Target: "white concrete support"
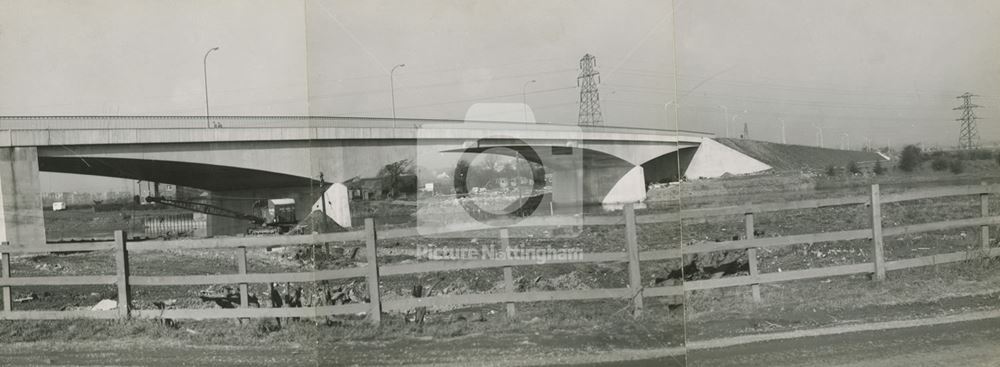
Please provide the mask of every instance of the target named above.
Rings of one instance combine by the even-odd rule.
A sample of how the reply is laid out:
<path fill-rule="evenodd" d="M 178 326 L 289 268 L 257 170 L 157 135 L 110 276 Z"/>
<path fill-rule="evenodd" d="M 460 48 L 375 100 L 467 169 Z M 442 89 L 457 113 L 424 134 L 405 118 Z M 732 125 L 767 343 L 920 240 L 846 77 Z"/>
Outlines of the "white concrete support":
<path fill-rule="evenodd" d="M 605 204 L 640 203 L 646 199 L 646 188 L 644 174 L 644 170 L 642 166 L 635 166 L 617 181 L 600 203 Z"/>
<path fill-rule="evenodd" d="M 0 149 L 0 207 L 0 241 L 5 241 L 17 246 L 34 245 L 45 245 L 45 235 L 39 175 L 37 147 L 6 147 Z"/>
<path fill-rule="evenodd" d="M 683 175 L 689 179 L 712 178 L 721 176 L 727 173 L 736 175 L 753 173 L 771 169 L 772 167 L 751 157 L 706 137 L 702 142 Z"/>
<path fill-rule="evenodd" d="M 320 211 L 324 210 L 323 200 L 325 200 L 325 205 L 326 215 L 342 227 L 349 228 L 352 226 L 348 191 L 347 187 L 341 183 L 333 183 L 324 193 L 322 198 L 318 199 L 312 206 L 312 211 Z"/>

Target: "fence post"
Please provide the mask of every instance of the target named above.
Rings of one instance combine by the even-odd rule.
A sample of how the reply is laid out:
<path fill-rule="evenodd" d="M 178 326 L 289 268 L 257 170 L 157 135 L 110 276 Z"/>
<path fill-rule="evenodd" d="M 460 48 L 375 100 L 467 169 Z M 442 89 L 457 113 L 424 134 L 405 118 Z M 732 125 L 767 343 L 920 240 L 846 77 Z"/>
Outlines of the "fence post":
<path fill-rule="evenodd" d="M 505 288 L 507 293 L 515 293 L 512 271 L 512 266 L 505 266 L 503 269 L 503 273 Z M 500 230 L 500 237 L 504 260 L 509 260 L 508 254 L 510 254 L 509 247 L 510 249 L 509 238 L 509 229 L 505 228 Z M 506 307 L 507 315 L 510 320 L 516 317 L 516 311 L 515 304 L 512 302 L 507 302 Z"/>
<path fill-rule="evenodd" d="M 877 281 L 884 281 L 886 274 L 884 259 L 884 246 L 882 232 L 882 221 L 880 203 L 880 192 L 878 183 L 871 186 L 870 197 L 871 210 L 872 232 L 873 253 L 874 273 L 874 279 Z"/>
<path fill-rule="evenodd" d="M 371 307 L 370 314 L 370 321 L 377 325 L 380 323 L 382 310 L 379 287 L 379 276 L 377 256 L 377 239 L 373 219 L 371 218 L 366 218 L 365 223 L 367 258 L 367 283 L 369 294 Z"/>
<path fill-rule="evenodd" d="M 985 256 L 989 256 L 990 242 L 989 225 L 982 225 L 980 233 L 982 250 L 986 252 Z M 980 194 L 981 208 L 981 217 L 990 217 L 989 202 L 989 192 L 985 192 Z M 981 185 L 987 185 L 984 181 Z"/>
<path fill-rule="evenodd" d="M 130 287 L 128 282 L 129 272 L 129 266 L 126 235 L 124 231 L 117 230 L 114 232 L 115 244 L 116 271 L 117 279 L 116 281 L 118 293 L 118 303 L 117 308 L 120 320 L 128 319 L 130 315 Z"/>
<path fill-rule="evenodd" d="M 633 315 L 637 317 L 641 316 L 643 308 L 643 294 L 640 269 L 640 263 L 634 205 L 630 203 L 624 206 L 624 211 L 626 226 L 626 241 L 628 253 L 629 283 L 629 287 L 633 293 L 634 310 Z"/>
<path fill-rule="evenodd" d="M 241 275 L 247 275 L 247 251 L 246 247 L 239 247 L 236 249 L 237 253 L 237 257 L 238 273 Z M 248 283 L 239 283 L 240 301 L 240 308 L 249 308 L 248 289 Z"/>
<path fill-rule="evenodd" d="M 758 266 L 757 249 L 755 248 L 748 248 L 747 250 L 749 273 L 752 280 L 756 281 L 759 274 Z M 755 238 L 754 221 L 754 215 L 751 211 L 749 203 L 747 206 L 747 213 L 745 213 L 745 225 L 746 239 L 750 240 Z M 753 302 L 759 303 L 762 301 L 760 293 L 760 284 L 755 282 L 751 286 Z"/>
<path fill-rule="evenodd" d="M 7 241 L 3 241 L 0 245 L 0 275 L 3 278 L 10 278 L 10 254 L 7 252 L 3 252 L 9 244 Z M 9 286 L 2 287 L 3 301 L 3 311 L 8 312 L 12 311 L 12 307 L 11 290 Z"/>

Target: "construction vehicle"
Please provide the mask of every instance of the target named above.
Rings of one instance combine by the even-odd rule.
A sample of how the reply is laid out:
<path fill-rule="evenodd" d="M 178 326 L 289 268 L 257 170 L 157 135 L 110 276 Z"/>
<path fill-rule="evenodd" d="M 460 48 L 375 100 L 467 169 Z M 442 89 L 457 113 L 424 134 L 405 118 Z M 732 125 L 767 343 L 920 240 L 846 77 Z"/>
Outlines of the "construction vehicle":
<path fill-rule="evenodd" d="M 148 196 L 144 199 L 149 203 L 156 203 L 214 216 L 224 217 L 245 220 L 253 224 L 246 233 L 251 235 L 270 234 L 284 234 L 297 223 L 295 212 L 295 200 L 290 198 L 259 200 L 253 204 L 252 213 L 248 214 L 206 203 L 172 199 L 162 197 Z"/>
<path fill-rule="evenodd" d="M 298 223 L 295 213 L 295 200 L 290 198 L 277 199 L 261 200 L 254 204 L 254 210 L 263 220 L 263 225 L 265 229 L 279 229 L 279 233 L 285 233 L 293 226 Z M 261 233 L 252 233 L 256 235 Z"/>

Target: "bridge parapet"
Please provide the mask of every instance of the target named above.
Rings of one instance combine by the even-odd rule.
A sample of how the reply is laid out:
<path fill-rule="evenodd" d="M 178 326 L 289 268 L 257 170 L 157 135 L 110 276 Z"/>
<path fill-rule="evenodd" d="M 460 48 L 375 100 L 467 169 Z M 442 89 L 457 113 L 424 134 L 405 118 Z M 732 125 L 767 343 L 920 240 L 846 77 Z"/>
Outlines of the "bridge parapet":
<path fill-rule="evenodd" d="M 559 135 L 565 131 L 563 125 L 538 123 L 534 124 L 483 121 L 471 122 L 453 120 L 340 117 L 268 116 L 219 116 L 210 118 L 220 128 L 210 128 L 204 116 L 0 116 L 0 146 L 92 145 L 197 142 L 312 140 L 345 139 L 417 139 L 417 129 L 430 128 L 438 130 L 442 139 L 466 140 L 507 133 L 514 129 L 528 133 L 540 140 L 557 140 L 567 138 Z M 607 141 L 625 144 L 641 142 L 658 144 L 700 143 L 701 139 L 712 135 L 698 132 L 616 127 L 580 127 L 582 134 L 572 137 L 586 141 Z"/>

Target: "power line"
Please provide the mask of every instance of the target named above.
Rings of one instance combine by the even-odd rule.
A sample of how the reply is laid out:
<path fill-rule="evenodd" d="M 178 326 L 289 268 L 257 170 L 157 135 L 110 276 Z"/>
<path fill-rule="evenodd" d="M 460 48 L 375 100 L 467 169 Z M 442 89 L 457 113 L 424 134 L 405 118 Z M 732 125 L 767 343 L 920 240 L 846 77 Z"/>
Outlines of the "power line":
<path fill-rule="evenodd" d="M 600 81 L 600 76 L 596 69 L 596 58 L 592 55 L 588 53 L 580 61 L 580 73 L 578 77 L 577 83 L 580 88 L 580 104 L 578 122 L 579 125 L 587 125 L 594 126 L 603 124 L 603 117 L 601 112 L 598 88 Z"/>
<path fill-rule="evenodd" d="M 959 144 L 960 149 L 977 149 L 980 141 L 977 133 L 975 120 L 980 119 L 975 116 L 974 109 L 982 107 L 972 103 L 971 99 L 978 96 L 967 92 L 955 98 L 964 100 L 961 106 L 953 108 L 953 110 L 962 110 L 962 117 L 955 120 L 961 122 Z"/>
<path fill-rule="evenodd" d="M 560 69 L 554 70 L 517 74 L 515 75 L 506 75 L 495 77 L 490 76 L 467 79 L 457 81 L 441 82 L 398 87 L 394 88 L 398 91 L 426 89 L 457 86 L 472 82 L 491 83 L 499 80 L 512 79 L 518 79 L 526 77 L 536 77 L 540 78 L 540 76 L 559 74 L 572 71 L 575 69 Z M 319 99 L 334 99 L 338 98 L 373 94 L 378 93 L 389 93 L 388 89 L 381 88 L 373 89 L 326 94 L 318 94 L 316 93 L 310 94 L 310 99 L 318 100 Z"/>
<path fill-rule="evenodd" d="M 522 96 L 522 93 L 517 93 L 515 94 L 506 94 L 463 99 L 414 105 L 398 106 L 397 109 L 402 110 L 417 108 L 452 104 L 470 102 L 495 100 L 510 97 L 518 97 Z M 527 94 L 537 94 L 577 88 L 574 86 L 563 87 L 535 90 L 527 92 Z M 365 114 L 385 111 L 385 109 L 380 109 L 378 110 L 371 110 L 335 115 L 338 116 L 349 116 L 355 114 Z"/>

